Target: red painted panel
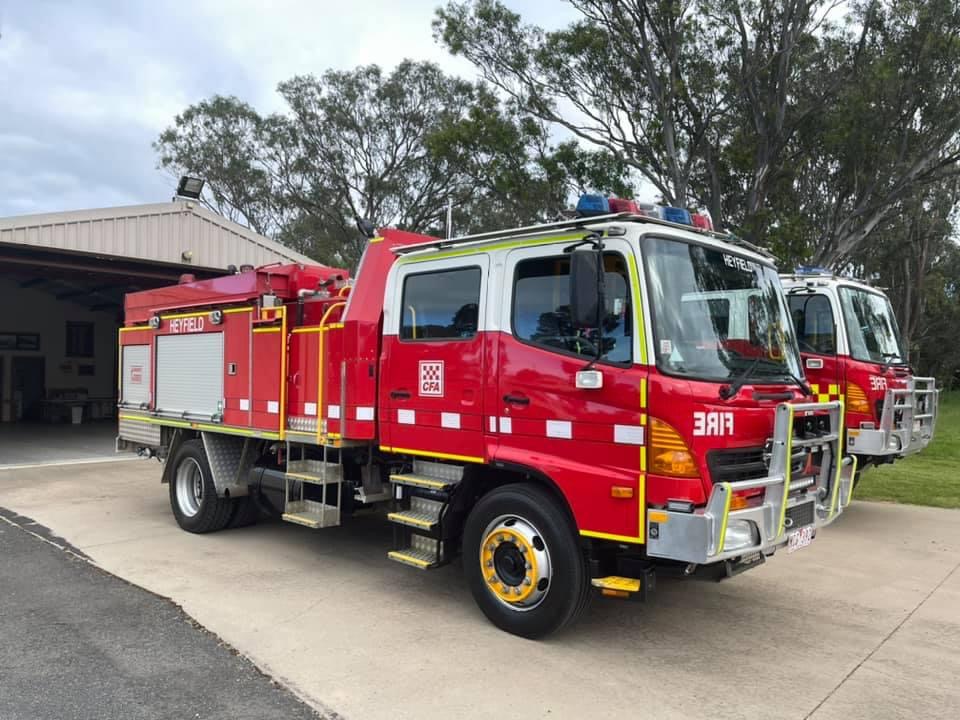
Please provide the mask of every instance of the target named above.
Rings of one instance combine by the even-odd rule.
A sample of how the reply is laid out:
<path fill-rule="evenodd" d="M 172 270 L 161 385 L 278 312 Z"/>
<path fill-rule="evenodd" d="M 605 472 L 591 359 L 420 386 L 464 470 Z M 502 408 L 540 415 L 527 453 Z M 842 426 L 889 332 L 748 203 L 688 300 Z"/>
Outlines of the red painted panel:
<path fill-rule="evenodd" d="M 228 313 L 224 317 L 224 393 L 225 399 L 224 422 L 230 425 L 245 427 L 250 425 L 250 414 L 249 403 L 251 396 L 251 355 L 252 351 L 251 332 L 252 312 Z M 231 364 L 235 365 L 236 373 L 232 375 L 228 372 Z"/>
<path fill-rule="evenodd" d="M 252 333 L 254 360 L 252 370 L 253 384 L 251 396 L 252 426 L 264 430 L 278 431 L 280 424 L 279 407 L 276 413 L 269 413 L 269 403 L 274 402 L 279 406 L 280 399 L 280 379 L 282 335 L 279 331 L 268 333 Z"/>

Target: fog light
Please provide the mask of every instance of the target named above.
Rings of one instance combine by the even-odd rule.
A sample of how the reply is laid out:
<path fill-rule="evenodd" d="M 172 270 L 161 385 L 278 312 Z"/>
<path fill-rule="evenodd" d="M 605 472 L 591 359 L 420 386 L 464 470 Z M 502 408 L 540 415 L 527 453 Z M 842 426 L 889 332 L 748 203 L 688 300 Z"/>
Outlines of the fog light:
<path fill-rule="evenodd" d="M 724 552 L 738 550 L 754 546 L 759 544 L 759 533 L 754 523 L 746 520 L 736 520 L 729 523 L 726 529 L 723 548 Z"/>

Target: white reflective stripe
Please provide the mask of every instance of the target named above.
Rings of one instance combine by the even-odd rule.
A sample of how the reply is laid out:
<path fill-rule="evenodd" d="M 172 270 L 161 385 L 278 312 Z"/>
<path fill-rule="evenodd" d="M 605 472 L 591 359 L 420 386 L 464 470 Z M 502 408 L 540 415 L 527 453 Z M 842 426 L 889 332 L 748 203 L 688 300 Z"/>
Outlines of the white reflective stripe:
<path fill-rule="evenodd" d="M 566 439 L 572 439 L 572 424 L 570 421 L 548 420 L 546 422 L 546 433 L 547 437 Z"/>
<path fill-rule="evenodd" d="M 279 414 L 279 401 L 267 401 L 267 412 L 270 414 Z"/>
<path fill-rule="evenodd" d="M 374 407 L 368 407 L 360 406 L 356 408 L 356 420 L 361 421 L 372 421 L 374 418 Z"/>
<path fill-rule="evenodd" d="M 239 409 L 242 411 L 249 411 L 250 405 L 249 399 L 245 398 L 241 398 L 243 399 L 239 399 Z"/>
<path fill-rule="evenodd" d="M 330 419 L 340 419 L 340 405 L 329 405 L 328 408 L 327 417 Z"/>
<path fill-rule="evenodd" d="M 316 403 L 305 403 L 304 407 L 304 411 L 305 415 L 310 416 L 315 416 L 317 411 L 317 407 Z"/>
<path fill-rule="evenodd" d="M 402 424 L 413 425 L 416 421 L 416 414 L 414 410 L 404 409 L 397 409 L 397 423 Z"/>
<path fill-rule="evenodd" d="M 497 418 L 493 416 L 489 416 L 489 432 L 494 433 L 497 431 Z"/>
<path fill-rule="evenodd" d="M 614 442 L 623 444 L 642 445 L 644 442 L 644 429 L 642 426 L 628 425 L 614 425 Z"/>
<path fill-rule="evenodd" d="M 441 426 L 445 428 L 460 429 L 461 425 L 461 417 L 459 413 L 449 413 L 445 412 L 441 414 Z"/>
<path fill-rule="evenodd" d="M 512 423 L 511 418 L 507 417 L 499 417 L 499 427 L 500 433 L 508 434 L 512 434 Z"/>

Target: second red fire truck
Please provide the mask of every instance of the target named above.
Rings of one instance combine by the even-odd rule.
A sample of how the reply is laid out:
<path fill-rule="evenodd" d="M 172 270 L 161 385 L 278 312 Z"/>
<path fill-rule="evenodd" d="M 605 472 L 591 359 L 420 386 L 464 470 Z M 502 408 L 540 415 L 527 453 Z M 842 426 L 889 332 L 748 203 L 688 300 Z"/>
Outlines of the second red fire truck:
<path fill-rule="evenodd" d="M 865 283 L 838 276 L 820 268 L 800 268 L 793 274 L 782 277 L 797 335 L 806 376 L 820 401 L 844 397 L 846 413 L 846 451 L 857 456 L 859 469 L 891 462 L 922 450 L 932 440 L 937 416 L 938 394 L 934 378 L 915 376 L 908 362 L 892 307 L 882 291 Z"/>
<path fill-rule="evenodd" d="M 370 239 L 356 276 L 324 266 L 274 266 L 128 295 L 121 337 L 119 446 L 161 458 L 175 520 L 186 530 L 201 533 L 249 523 L 266 510 L 313 529 L 345 524 L 356 514 L 381 512 L 396 530 L 392 560 L 426 570 L 461 557 L 472 592 L 485 615 L 500 628 L 529 637 L 544 636 L 576 618 L 593 592 L 614 597 L 645 597 L 661 574 L 720 579 L 760 565 L 777 551 L 808 546 L 819 528 L 835 520 L 850 501 L 855 460 L 842 457 L 844 402 L 808 397 L 787 304 L 770 256 L 707 229 L 632 212 L 611 212 L 604 197 L 584 198 L 579 217 L 567 221 L 443 241 L 390 229 Z M 734 310 L 745 297 L 752 311 L 742 316 Z"/>

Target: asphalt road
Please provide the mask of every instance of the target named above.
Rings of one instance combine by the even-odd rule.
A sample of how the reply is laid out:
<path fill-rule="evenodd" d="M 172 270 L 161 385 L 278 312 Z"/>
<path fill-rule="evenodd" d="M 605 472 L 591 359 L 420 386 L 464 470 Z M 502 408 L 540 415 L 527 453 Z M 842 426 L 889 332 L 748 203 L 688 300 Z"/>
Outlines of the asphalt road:
<path fill-rule="evenodd" d="M 0 513 L 0 717 L 4 720 L 108 720 L 218 718 L 225 720 L 303 719 L 320 717 L 308 706 L 277 685 L 207 631 L 200 628 L 173 603 L 112 576 L 83 559 L 38 537 L 50 534 L 23 518 Z"/>
<path fill-rule="evenodd" d="M 155 461 L 75 466 L 62 473 L 46 468 L 0 472 L 0 506 L 11 508 L 53 529 L 108 571 L 181 604 L 185 612 L 315 706 L 353 720 L 630 717 L 643 718 L 741 718 L 838 720 L 960 718 L 960 511 L 855 502 L 842 519 L 822 531 L 811 546 L 791 555 L 779 554 L 763 566 L 719 584 L 662 581 L 648 604 L 597 599 L 577 625 L 540 643 L 519 639 L 494 629 L 474 605 L 457 564 L 425 573 L 387 561 L 391 530 L 379 517 L 358 518 L 351 526 L 314 531 L 280 522 L 201 536 L 181 532 L 173 520 Z M 190 674 L 195 664 L 184 660 L 174 673 L 187 689 L 204 686 Z M 66 679 L 79 658 L 64 652 L 57 657 Z M 65 590 L 83 609 L 85 592 Z"/>

